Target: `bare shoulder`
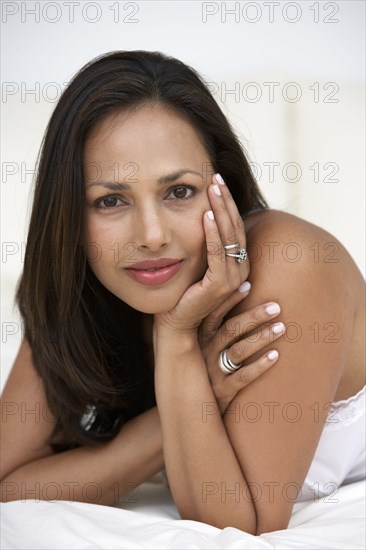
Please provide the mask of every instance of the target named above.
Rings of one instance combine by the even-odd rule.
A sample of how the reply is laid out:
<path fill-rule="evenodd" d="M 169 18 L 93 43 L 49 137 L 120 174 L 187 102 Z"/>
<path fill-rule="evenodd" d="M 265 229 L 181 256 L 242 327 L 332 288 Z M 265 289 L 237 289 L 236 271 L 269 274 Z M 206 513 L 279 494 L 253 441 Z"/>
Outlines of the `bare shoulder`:
<path fill-rule="evenodd" d="M 357 306 L 366 285 L 362 275 L 352 257 L 340 241 L 333 235 L 324 229 L 297 216 L 278 210 L 266 210 L 253 213 L 245 219 L 245 224 L 247 239 L 247 247 L 251 269 L 251 277 L 264 281 L 270 271 L 271 275 L 271 290 L 277 285 L 282 286 L 287 276 L 295 286 L 300 282 L 313 285 L 334 284 L 334 290 L 342 285 L 342 294 L 347 296 L 349 306 L 353 302 Z M 302 281 L 293 280 L 298 276 L 302 276 Z M 278 277 L 272 277 L 277 273 Z"/>
<path fill-rule="evenodd" d="M 321 365 L 323 369 L 326 363 L 330 365 L 330 351 L 338 348 L 337 357 L 330 368 L 334 368 L 339 358 L 343 358 L 338 368 L 339 383 L 332 398 L 336 400 L 345 399 L 357 392 L 365 384 L 364 352 L 365 340 L 365 280 L 353 259 L 341 242 L 329 232 L 296 216 L 275 210 L 252 213 L 245 221 L 250 271 L 248 278 L 252 285 L 252 290 L 241 306 L 230 312 L 230 316 L 267 301 L 275 301 L 279 303 L 282 311 L 280 320 L 289 325 L 287 340 L 276 343 L 276 349 L 284 354 L 288 353 L 288 344 L 293 342 L 291 349 L 296 350 L 296 358 L 302 353 L 309 358 L 309 345 L 321 352 L 326 351 L 329 359 Z"/>
<path fill-rule="evenodd" d="M 283 211 L 272 209 L 259 211 L 249 215 L 245 220 L 245 225 L 247 236 L 250 239 L 256 240 L 260 237 L 267 236 L 269 231 L 273 236 L 275 235 L 286 238 L 288 243 L 291 243 L 290 238 L 293 237 L 309 239 L 319 238 L 323 243 L 327 242 L 331 244 L 337 245 L 341 252 L 348 253 L 338 239 L 333 235 L 324 229 L 304 219 L 292 214 Z"/>

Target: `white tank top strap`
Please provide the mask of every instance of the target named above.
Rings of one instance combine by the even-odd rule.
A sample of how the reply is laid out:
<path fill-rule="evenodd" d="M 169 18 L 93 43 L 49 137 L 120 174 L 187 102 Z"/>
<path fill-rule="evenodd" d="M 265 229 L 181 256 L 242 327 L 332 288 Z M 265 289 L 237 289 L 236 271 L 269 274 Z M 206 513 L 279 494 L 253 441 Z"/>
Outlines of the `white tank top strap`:
<path fill-rule="evenodd" d="M 366 384 L 358 393 L 345 400 L 334 402 L 330 405 L 329 412 L 324 427 L 327 431 L 347 426 L 355 421 L 362 416 L 365 412 Z"/>

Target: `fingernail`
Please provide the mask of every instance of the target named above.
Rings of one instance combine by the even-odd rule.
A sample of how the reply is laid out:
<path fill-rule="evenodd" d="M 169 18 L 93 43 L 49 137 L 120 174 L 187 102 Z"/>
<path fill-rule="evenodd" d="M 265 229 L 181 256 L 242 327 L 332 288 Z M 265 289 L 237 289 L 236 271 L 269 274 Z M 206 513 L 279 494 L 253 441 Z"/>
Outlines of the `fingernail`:
<path fill-rule="evenodd" d="M 213 190 L 216 195 L 221 196 L 221 192 L 218 186 L 219 185 L 213 185 Z"/>
<path fill-rule="evenodd" d="M 272 365 L 268 365 L 269 360 L 271 362 L 272 362 L 279 357 L 279 353 L 275 350 L 272 350 L 266 354 L 260 361 L 260 365 L 267 367 Z"/>
<path fill-rule="evenodd" d="M 215 178 L 217 182 L 221 185 L 225 185 L 225 183 L 222 177 L 218 172 L 216 175 L 215 173 Z"/>
<path fill-rule="evenodd" d="M 214 216 L 213 211 L 212 212 L 211 210 L 207 212 L 207 216 L 210 220 L 214 220 Z"/>
<path fill-rule="evenodd" d="M 281 322 L 274 324 L 271 328 L 273 333 L 278 334 L 283 332 L 285 328 L 284 324 Z"/>
<path fill-rule="evenodd" d="M 251 285 L 249 281 L 246 281 L 240 285 L 238 290 L 242 293 L 249 291 L 251 287 Z"/>
<path fill-rule="evenodd" d="M 276 303 L 270 303 L 265 307 L 265 311 L 270 315 L 272 315 L 280 312 L 281 311 L 280 306 Z"/>

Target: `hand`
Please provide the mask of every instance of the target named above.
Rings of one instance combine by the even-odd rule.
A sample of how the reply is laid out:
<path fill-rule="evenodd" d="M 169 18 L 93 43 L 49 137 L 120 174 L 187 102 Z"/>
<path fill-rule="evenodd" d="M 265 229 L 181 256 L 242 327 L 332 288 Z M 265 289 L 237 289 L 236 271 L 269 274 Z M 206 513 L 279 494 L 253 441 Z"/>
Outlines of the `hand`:
<path fill-rule="evenodd" d="M 244 223 L 226 184 L 218 184 L 217 173 L 213 178 L 213 184 L 208 187 L 208 195 L 215 219 L 210 219 L 207 212 L 203 215 L 203 223 L 206 241 L 208 268 L 202 280 L 190 286 L 173 309 L 167 312 L 156 314 L 154 318 L 154 324 L 167 327 L 177 332 L 189 332 L 196 333 L 199 326 L 204 319 L 238 289 L 241 283 L 245 281 L 249 272 L 249 262 L 238 263 L 235 258 L 226 255 L 224 245 L 239 242 L 239 248 L 245 248 L 246 242 Z M 221 193 L 216 195 L 215 190 Z"/>
<path fill-rule="evenodd" d="M 231 318 L 222 324 L 223 317 L 238 303 L 246 297 L 250 290 L 250 285 L 244 293 L 237 291 L 218 308 L 205 319 L 199 329 L 199 342 L 207 368 L 211 386 L 222 416 L 237 393 L 269 369 L 278 360 L 278 352 L 274 350 L 268 351 L 256 360 L 251 362 L 247 361 L 251 356 L 270 343 L 284 334 L 285 328 L 282 323 L 271 324 L 270 320 L 280 314 L 279 305 L 272 302 L 260 305 Z M 231 374 L 224 374 L 219 366 L 219 360 L 220 352 L 227 350 L 227 357 L 235 364 L 247 363 Z M 273 332 L 275 326 L 283 331 Z M 267 311 L 268 306 L 272 306 L 272 310 Z M 250 332 L 250 337 L 243 337 Z"/>

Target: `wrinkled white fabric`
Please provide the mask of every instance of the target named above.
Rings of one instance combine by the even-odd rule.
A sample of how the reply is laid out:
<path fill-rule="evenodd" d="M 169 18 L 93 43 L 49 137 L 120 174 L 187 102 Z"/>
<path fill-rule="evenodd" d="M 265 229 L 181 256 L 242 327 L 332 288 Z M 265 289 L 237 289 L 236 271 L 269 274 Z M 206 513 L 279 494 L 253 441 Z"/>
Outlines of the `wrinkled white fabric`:
<path fill-rule="evenodd" d="M 298 500 L 295 504 L 288 529 L 264 534 L 256 537 L 231 527 L 221 530 L 200 522 L 181 519 L 162 471 L 123 499 L 117 507 L 62 501 L 52 502 L 28 500 L 1 504 L 1 549 L 112 549 L 155 548 L 280 549 L 364 549 L 365 539 L 365 437 L 365 406 L 366 386 L 358 394 L 344 401 L 334 403 L 329 413 L 313 460 Z"/>
<path fill-rule="evenodd" d="M 158 549 L 204 548 L 209 549 L 324 549 L 363 550 L 365 541 L 365 520 L 364 516 L 365 494 L 365 482 L 361 481 L 341 487 L 333 502 L 326 502 L 322 499 L 296 503 L 288 529 L 264 534 L 257 537 L 231 527 L 222 530 L 200 522 L 179 519 L 179 514 L 173 502 L 168 488 L 156 480 L 141 485 L 135 502 L 124 501 L 121 508 L 74 502 L 18 501 L 1 504 L 2 549 L 49 549 L 133 549 L 137 548 Z"/>

